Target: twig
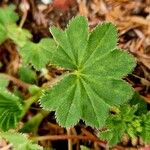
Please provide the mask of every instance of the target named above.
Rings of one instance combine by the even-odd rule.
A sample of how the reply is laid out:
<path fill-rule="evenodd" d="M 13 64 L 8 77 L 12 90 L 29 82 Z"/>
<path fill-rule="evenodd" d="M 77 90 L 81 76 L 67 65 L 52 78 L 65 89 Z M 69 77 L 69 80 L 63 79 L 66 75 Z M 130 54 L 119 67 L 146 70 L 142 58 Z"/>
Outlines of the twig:
<path fill-rule="evenodd" d="M 18 86 L 24 88 L 24 89 L 28 89 L 31 85 L 20 80 L 10 75 L 4 73 L 0 73 L 0 77 L 3 77 L 11 81 Z"/>
<path fill-rule="evenodd" d="M 61 140 L 65 140 L 72 139 L 79 140 L 90 141 L 97 142 L 101 147 L 106 148 L 106 142 L 99 139 L 95 137 L 91 137 L 78 135 L 68 135 L 70 136 L 66 135 L 49 135 L 47 136 L 33 137 L 32 140 L 37 141 L 51 140 L 52 141 Z"/>

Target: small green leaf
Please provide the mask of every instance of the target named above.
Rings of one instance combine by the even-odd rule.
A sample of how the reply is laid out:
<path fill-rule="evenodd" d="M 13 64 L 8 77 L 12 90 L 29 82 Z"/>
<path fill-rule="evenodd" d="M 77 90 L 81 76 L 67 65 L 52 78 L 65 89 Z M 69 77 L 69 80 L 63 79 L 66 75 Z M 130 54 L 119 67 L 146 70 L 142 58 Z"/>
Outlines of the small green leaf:
<path fill-rule="evenodd" d="M 25 29 L 23 29 L 19 27 L 16 25 L 16 21 L 19 19 L 18 15 L 14 12 L 15 8 L 15 6 L 14 5 L 10 5 L 10 6 L 2 8 L 0 8 L 0 44 L 2 43 L 8 38 L 12 40 L 20 47 L 24 46 L 24 45 L 26 42 L 27 41 L 32 37 L 29 31 Z"/>
<path fill-rule="evenodd" d="M 120 124 L 118 125 L 117 123 L 115 128 L 111 130 L 112 129 L 105 130 L 107 131 L 100 132 L 99 136 L 100 138 L 101 139 L 107 141 L 108 145 L 111 146 L 118 144 L 120 142 L 123 135 L 125 131 L 125 125 L 124 124 Z"/>
<path fill-rule="evenodd" d="M 9 92 L 5 91 L 7 90 L 0 89 L 0 115 L 1 113 L 0 118 L 0 128 L 5 131 L 6 130 L 10 129 L 11 128 L 15 128 L 17 124 L 18 120 L 19 121 L 21 113 L 22 113 L 23 107 L 21 101 L 18 97 L 14 95 Z"/>
<path fill-rule="evenodd" d="M 0 77 L 0 89 L 6 89 L 9 83 L 9 81 L 5 78 L 1 76 Z"/>
<path fill-rule="evenodd" d="M 88 147 L 81 145 L 80 148 L 82 150 L 90 150 Z"/>
<path fill-rule="evenodd" d="M 129 105 L 123 105 L 120 107 L 120 111 L 115 114 L 111 114 L 108 118 L 106 122 L 107 127 L 106 125 L 107 130 L 105 131 L 100 132 L 99 135 L 100 138 L 107 141 L 110 146 L 112 146 L 120 142 L 124 134 L 126 134 L 131 138 L 137 137 L 138 136 L 142 133 L 143 135 L 143 128 L 141 116 L 138 116 L 136 115 L 137 107 L 138 106 L 134 105 L 132 107 Z"/>
<path fill-rule="evenodd" d="M 51 59 L 52 55 L 52 52 L 56 49 L 56 45 L 55 45 L 54 41 L 48 38 L 46 38 L 42 39 L 39 43 L 28 42 L 25 44 L 23 48 L 21 48 L 20 52 L 23 59 L 24 64 L 32 63 L 32 65 L 33 65 L 35 69 L 39 70 L 45 67 L 46 63 L 47 65 Z"/>
<path fill-rule="evenodd" d="M 23 47 L 26 43 L 32 36 L 30 32 L 28 30 L 24 29 L 23 29 L 19 27 L 15 24 L 10 24 L 6 26 L 7 30 L 7 37 L 12 40 L 15 42 L 13 43 L 16 43 L 19 47 Z"/>
<path fill-rule="evenodd" d="M 138 107 L 138 108 L 136 112 L 137 115 L 139 115 L 147 113 L 147 104 L 143 98 L 142 98 L 138 92 L 135 92 L 132 98 L 129 102 L 131 105 L 137 105 Z"/>
<path fill-rule="evenodd" d="M 4 26 L 0 24 L 0 44 L 4 42 L 7 38 L 7 34 L 6 30 Z"/>
<path fill-rule="evenodd" d="M 3 26 L 10 24 L 16 23 L 16 22 L 19 18 L 17 14 L 14 12 L 15 8 L 15 5 L 9 5 L 8 7 L 0 8 L 0 24 L 5 25 Z"/>
<path fill-rule="evenodd" d="M 13 149 L 16 150 L 41 150 L 44 149 L 40 146 L 36 144 L 35 144 L 30 140 L 29 140 L 25 134 L 10 132 L 0 132 L 0 137 L 4 138 L 5 139 L 11 143 L 12 145 L 13 143 Z"/>
<path fill-rule="evenodd" d="M 150 144 L 150 112 L 146 113 L 148 114 L 143 115 L 142 120 L 143 123 L 142 124 L 143 129 L 140 135 L 140 136 L 144 141 L 145 143 Z"/>
<path fill-rule="evenodd" d="M 53 53 L 53 57 L 50 62 L 70 71 L 61 81 L 49 90 L 47 90 L 40 100 L 42 107 L 48 110 L 52 111 L 56 111 L 56 117 L 59 124 L 65 127 L 69 127 L 75 125 L 80 119 L 84 120 L 86 124 L 95 127 L 102 127 L 105 123 L 108 116 L 109 108 L 116 105 L 117 106 L 122 104 L 128 101 L 132 97 L 133 93 L 131 86 L 121 79 L 132 71 L 135 66 L 135 59 L 130 55 L 128 53 L 117 48 L 117 32 L 115 26 L 110 23 L 106 23 L 101 25 L 98 25 L 92 32 L 88 33 L 87 21 L 85 17 L 78 16 L 71 20 L 65 32 L 53 26 L 50 30 L 58 46 L 57 50 Z"/>
<path fill-rule="evenodd" d="M 31 69 L 32 68 L 26 67 L 22 66 L 24 67 L 19 68 L 18 75 L 19 73 L 19 77 L 22 81 L 33 84 L 36 82 L 37 77 L 36 72 Z"/>

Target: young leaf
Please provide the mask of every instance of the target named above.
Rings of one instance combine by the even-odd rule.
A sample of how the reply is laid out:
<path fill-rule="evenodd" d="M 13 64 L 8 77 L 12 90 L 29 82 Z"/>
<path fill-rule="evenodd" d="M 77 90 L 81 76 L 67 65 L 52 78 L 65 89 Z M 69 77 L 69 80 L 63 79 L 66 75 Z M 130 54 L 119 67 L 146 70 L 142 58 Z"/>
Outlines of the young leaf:
<path fill-rule="evenodd" d="M 37 78 L 37 76 L 35 72 L 35 70 L 34 72 L 31 68 L 27 67 L 24 67 L 24 66 L 20 68 L 19 67 L 18 75 L 19 73 L 19 78 L 23 81 L 29 83 L 34 84 Z"/>
<path fill-rule="evenodd" d="M 90 150 L 88 147 L 81 145 L 80 148 L 82 150 Z"/>
<path fill-rule="evenodd" d="M 7 25 L 16 23 L 16 21 L 17 21 L 19 17 L 18 16 L 14 11 L 15 7 L 14 5 L 10 5 L 10 6 L 2 8 L 0 8 L 0 44 L 2 43 L 8 38 L 7 33 L 7 27 L 6 27 Z"/>
<path fill-rule="evenodd" d="M 140 136 L 144 141 L 145 143 L 150 144 L 150 112 L 146 113 L 148 114 L 143 115 L 142 120 L 143 123 L 142 124 L 143 129 L 140 135 Z"/>
<path fill-rule="evenodd" d="M 4 26 L 0 24 L 0 44 L 4 42 L 7 38 L 7 34 L 6 30 Z"/>
<path fill-rule="evenodd" d="M 138 107 L 138 109 L 136 113 L 137 115 L 141 116 L 141 114 L 146 114 L 147 112 L 147 104 L 144 99 L 145 98 L 142 98 L 138 92 L 135 92 L 132 98 L 129 102 L 131 106 L 133 105 L 137 105 Z"/>
<path fill-rule="evenodd" d="M 10 24 L 16 23 L 16 22 L 19 18 L 17 14 L 14 12 L 15 8 L 15 6 L 13 5 L 9 5 L 8 7 L 0 8 L 0 24 L 5 25 L 3 26 Z"/>
<path fill-rule="evenodd" d="M 115 27 L 110 23 L 106 23 L 99 25 L 89 34 L 88 31 L 87 21 L 84 17 L 78 16 L 71 20 L 68 27 L 65 31 L 52 27 L 50 30 L 58 46 L 57 50 L 53 54 L 53 58 L 51 62 L 70 71 L 60 82 L 51 89 L 45 92 L 43 96 L 40 101 L 43 108 L 52 111 L 56 111 L 56 117 L 59 124 L 65 127 L 69 127 L 75 125 L 81 118 L 89 125 L 96 127 L 102 127 L 104 124 L 107 117 L 110 106 L 118 105 L 122 104 L 131 98 L 133 91 L 131 87 L 127 83 L 121 79 L 123 77 L 132 71 L 135 65 L 135 61 L 133 57 L 126 52 L 122 51 L 117 48 L 117 32 Z"/>
<path fill-rule="evenodd" d="M 7 85 L 8 87 L 9 81 L 7 79 L 0 76 L 0 89 L 6 89 Z"/>
<path fill-rule="evenodd" d="M 16 126 L 23 109 L 21 102 L 21 100 L 16 96 L 6 91 L 7 90 L 0 89 L 0 115 L 1 113 L 0 118 L 0 128 L 5 131 L 6 130 L 10 129 L 11 128 L 15 128 Z"/>
<path fill-rule="evenodd" d="M 112 146 L 120 142 L 121 139 L 124 133 L 124 128 L 122 127 L 120 128 L 116 127 L 116 129 L 112 130 L 108 130 L 104 131 L 101 133 L 100 134 L 100 139 L 105 140 L 106 140 L 110 147 L 111 146 Z"/>
<path fill-rule="evenodd" d="M 16 150 L 42 150 L 43 148 L 36 144 L 35 144 L 30 140 L 23 134 L 19 133 L 7 132 L 0 132 L 0 137 L 4 138 L 5 139 L 11 143 L 12 145 L 13 143 L 13 149 Z"/>
<path fill-rule="evenodd" d="M 105 131 L 100 132 L 99 135 L 100 138 L 107 141 L 110 147 L 120 142 L 122 138 L 125 133 L 130 137 L 132 138 L 137 136 L 142 132 L 142 128 L 141 121 L 142 123 L 141 117 L 137 116 L 135 114 L 138 108 L 135 105 L 131 107 L 132 106 L 126 105 L 124 105 L 120 107 L 120 112 L 117 113 L 119 114 L 111 114 L 108 118 L 106 122 L 107 127 L 106 125 L 107 130 Z"/>
<path fill-rule="evenodd" d="M 28 30 L 24 29 L 23 29 L 19 27 L 15 24 L 10 24 L 12 25 L 8 25 L 6 26 L 7 30 L 7 37 L 12 40 L 15 42 L 13 43 L 16 43 L 19 47 L 23 47 L 26 43 L 32 36 L 30 32 Z"/>
<path fill-rule="evenodd" d="M 20 47 L 22 47 L 26 42 L 26 41 L 32 37 L 29 31 L 21 28 L 16 25 L 16 21 L 17 21 L 19 17 L 18 16 L 14 11 L 15 7 L 14 5 L 10 5 L 10 6 L 3 8 L 0 9 L 0 44 L 2 43 L 8 38 L 12 40 Z"/>
<path fill-rule="evenodd" d="M 28 42 L 23 46 L 25 47 L 21 48 L 20 52 L 23 59 L 24 64 L 32 63 L 32 65 L 33 65 L 35 69 L 39 70 L 45 67 L 45 65 L 49 62 L 51 57 L 52 57 L 52 53 L 56 48 L 55 42 L 52 40 L 48 38 L 44 38 L 38 43 Z"/>

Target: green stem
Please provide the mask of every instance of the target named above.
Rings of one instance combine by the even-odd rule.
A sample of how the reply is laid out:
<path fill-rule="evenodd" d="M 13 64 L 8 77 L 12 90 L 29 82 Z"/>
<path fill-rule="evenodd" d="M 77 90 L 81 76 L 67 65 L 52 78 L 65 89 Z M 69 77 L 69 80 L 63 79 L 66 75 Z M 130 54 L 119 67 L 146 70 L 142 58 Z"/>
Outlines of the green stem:
<path fill-rule="evenodd" d="M 30 97 L 26 100 L 25 101 L 24 106 L 24 110 L 22 114 L 22 118 L 24 116 L 30 107 L 34 102 L 38 101 L 42 94 L 42 90 L 38 91 L 40 92 L 36 92 L 38 93 Z"/>
<path fill-rule="evenodd" d="M 44 118 L 49 114 L 49 112 L 44 110 L 42 110 L 39 112 L 34 116 L 26 123 L 25 123 L 24 127 L 20 130 L 21 132 L 28 133 L 32 131 L 33 134 L 36 135 L 38 130 L 39 126 Z"/>

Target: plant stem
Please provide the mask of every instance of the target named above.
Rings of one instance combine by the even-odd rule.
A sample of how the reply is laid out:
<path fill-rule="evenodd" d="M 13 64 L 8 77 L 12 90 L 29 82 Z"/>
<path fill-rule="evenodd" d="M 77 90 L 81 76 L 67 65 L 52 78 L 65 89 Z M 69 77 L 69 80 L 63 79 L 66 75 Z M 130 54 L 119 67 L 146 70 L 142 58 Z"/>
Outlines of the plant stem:
<path fill-rule="evenodd" d="M 68 150 L 72 150 L 72 139 L 68 139 Z M 67 129 L 67 135 L 70 136 L 71 136 L 71 128 L 67 128 L 66 131 Z"/>
<path fill-rule="evenodd" d="M 24 116 L 30 107 L 34 102 L 38 101 L 42 93 L 42 89 L 41 91 L 37 92 L 38 93 L 30 97 L 26 100 L 25 99 L 24 110 L 22 114 L 22 118 Z"/>
<path fill-rule="evenodd" d="M 42 110 L 39 112 L 34 116 L 26 123 L 25 123 L 24 127 L 19 131 L 27 133 L 32 132 L 34 136 L 35 135 L 36 137 L 39 126 L 44 118 L 49 114 L 49 112 L 44 110 Z"/>

